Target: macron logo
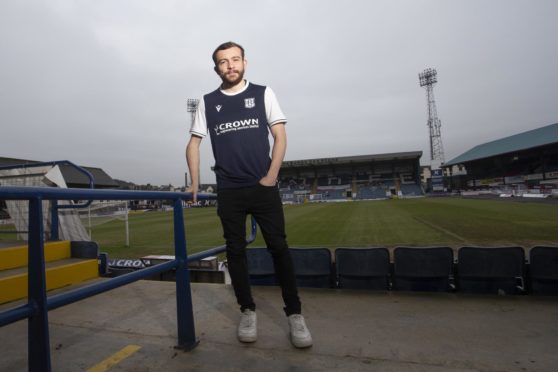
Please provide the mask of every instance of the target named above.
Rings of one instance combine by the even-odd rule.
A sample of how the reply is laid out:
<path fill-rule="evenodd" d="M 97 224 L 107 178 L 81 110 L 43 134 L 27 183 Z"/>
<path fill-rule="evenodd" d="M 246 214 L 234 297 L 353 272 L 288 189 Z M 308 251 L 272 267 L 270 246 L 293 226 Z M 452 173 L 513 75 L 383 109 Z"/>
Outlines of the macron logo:
<path fill-rule="evenodd" d="M 217 112 L 221 112 L 220 111 L 222 107 L 222 105 L 219 105 L 215 106 L 215 107 L 217 111 Z"/>

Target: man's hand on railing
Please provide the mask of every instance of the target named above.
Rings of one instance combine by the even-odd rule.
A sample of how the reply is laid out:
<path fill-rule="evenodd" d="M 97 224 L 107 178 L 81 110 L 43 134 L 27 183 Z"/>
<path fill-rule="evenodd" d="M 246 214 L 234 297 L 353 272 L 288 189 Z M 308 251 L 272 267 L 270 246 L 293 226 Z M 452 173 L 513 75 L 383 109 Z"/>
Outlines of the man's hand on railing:
<path fill-rule="evenodd" d="M 192 200 L 195 204 L 197 202 L 197 198 L 198 188 L 197 186 L 192 185 L 186 189 L 187 194 L 188 193 L 192 193 Z"/>

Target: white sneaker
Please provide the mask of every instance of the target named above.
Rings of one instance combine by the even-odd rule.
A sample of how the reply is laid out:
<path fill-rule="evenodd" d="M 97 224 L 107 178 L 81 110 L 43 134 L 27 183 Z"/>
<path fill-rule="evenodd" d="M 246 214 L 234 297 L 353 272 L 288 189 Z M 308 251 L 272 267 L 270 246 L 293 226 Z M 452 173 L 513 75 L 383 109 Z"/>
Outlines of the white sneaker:
<path fill-rule="evenodd" d="M 290 329 L 290 335 L 291 341 L 294 346 L 298 348 L 304 348 L 312 346 L 313 341 L 310 332 L 307 327 L 304 318 L 301 314 L 291 314 L 288 318 Z"/>
<path fill-rule="evenodd" d="M 255 342 L 257 339 L 257 320 L 256 313 L 250 309 L 246 309 L 241 315 L 240 322 L 238 328 L 238 337 L 239 341 L 247 343 Z"/>

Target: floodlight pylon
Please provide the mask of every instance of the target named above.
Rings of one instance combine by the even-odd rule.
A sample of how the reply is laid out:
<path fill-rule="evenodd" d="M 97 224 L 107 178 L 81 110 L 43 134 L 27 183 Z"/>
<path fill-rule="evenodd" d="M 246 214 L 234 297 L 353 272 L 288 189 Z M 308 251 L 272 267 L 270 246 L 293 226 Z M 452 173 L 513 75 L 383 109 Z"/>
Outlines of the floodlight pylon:
<path fill-rule="evenodd" d="M 430 143 L 430 154 L 432 163 L 439 163 L 438 166 L 444 163 L 444 152 L 441 135 L 441 122 L 438 116 L 433 90 L 433 86 L 437 83 L 437 71 L 432 68 L 427 68 L 421 73 L 419 73 L 419 82 L 421 87 L 425 87 L 427 96 L 427 103 L 428 117 L 427 126 L 429 127 Z"/>
<path fill-rule="evenodd" d="M 187 110 L 191 115 L 191 123 L 195 122 L 194 121 L 195 116 L 199 103 L 199 99 L 187 99 Z"/>

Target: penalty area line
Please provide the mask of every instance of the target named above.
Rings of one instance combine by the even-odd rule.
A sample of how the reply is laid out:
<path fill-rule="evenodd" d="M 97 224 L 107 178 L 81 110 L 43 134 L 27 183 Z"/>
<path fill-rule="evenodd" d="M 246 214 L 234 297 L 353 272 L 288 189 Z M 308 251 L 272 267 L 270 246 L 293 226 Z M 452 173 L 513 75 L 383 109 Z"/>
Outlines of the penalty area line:
<path fill-rule="evenodd" d="M 106 371 L 130 356 L 140 349 L 141 349 L 141 346 L 135 345 L 128 345 L 96 365 L 88 369 L 87 372 L 102 372 Z"/>

